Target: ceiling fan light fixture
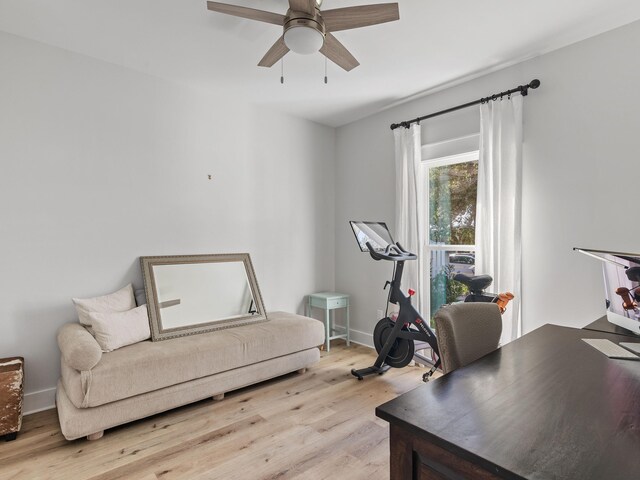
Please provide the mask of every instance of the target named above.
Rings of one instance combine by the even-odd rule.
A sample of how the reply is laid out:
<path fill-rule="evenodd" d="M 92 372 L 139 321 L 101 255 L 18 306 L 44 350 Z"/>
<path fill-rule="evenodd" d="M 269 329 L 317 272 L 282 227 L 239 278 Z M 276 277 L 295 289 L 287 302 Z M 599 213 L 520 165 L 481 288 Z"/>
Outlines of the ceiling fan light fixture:
<path fill-rule="evenodd" d="M 319 52 L 347 72 L 358 66 L 359 62 L 333 34 L 334 32 L 354 29 L 400 20 L 398 3 L 381 3 L 351 6 L 321 11 L 322 0 L 288 0 L 289 7 L 284 15 L 272 12 L 214 1 L 207 1 L 207 9 L 211 11 L 272 24 L 283 27 L 283 33 L 269 49 L 257 65 L 261 67 L 271 67 L 291 51 L 300 54 L 311 54 Z"/>
<path fill-rule="evenodd" d="M 284 43 L 293 52 L 306 55 L 318 52 L 323 45 L 324 41 L 324 35 L 319 31 L 313 28 L 306 26 L 292 26 L 285 31 L 284 36 Z"/>

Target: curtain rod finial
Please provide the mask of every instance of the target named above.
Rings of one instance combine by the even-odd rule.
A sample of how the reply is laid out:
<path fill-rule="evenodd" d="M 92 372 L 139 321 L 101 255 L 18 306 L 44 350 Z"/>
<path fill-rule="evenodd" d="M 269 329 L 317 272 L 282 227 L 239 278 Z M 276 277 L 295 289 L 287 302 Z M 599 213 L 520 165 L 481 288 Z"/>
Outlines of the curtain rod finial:
<path fill-rule="evenodd" d="M 537 89 L 540 85 L 541 83 L 539 79 L 535 79 L 531 81 L 529 85 L 530 88 Z"/>

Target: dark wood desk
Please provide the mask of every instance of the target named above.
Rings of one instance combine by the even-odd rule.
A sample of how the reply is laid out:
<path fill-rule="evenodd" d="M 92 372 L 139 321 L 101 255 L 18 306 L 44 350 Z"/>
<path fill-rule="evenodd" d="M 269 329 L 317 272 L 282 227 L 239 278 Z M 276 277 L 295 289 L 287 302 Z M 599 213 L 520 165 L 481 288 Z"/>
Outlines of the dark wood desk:
<path fill-rule="evenodd" d="M 617 343 L 629 339 L 619 335 L 550 325 L 546 325 L 467 366 L 422 386 L 378 407 L 375 414 L 390 423 L 391 480 L 424 479 L 556 479 L 605 480 L 640 479 L 640 362 L 610 359 L 583 342 L 581 338 L 607 338 Z"/>
<path fill-rule="evenodd" d="M 608 321 L 606 315 L 601 317 L 597 320 L 582 328 L 584 329 L 603 332 L 608 333 L 613 333 L 618 335 L 622 335 L 634 338 L 640 341 L 640 335 L 637 335 L 631 331 L 623 328 Z"/>

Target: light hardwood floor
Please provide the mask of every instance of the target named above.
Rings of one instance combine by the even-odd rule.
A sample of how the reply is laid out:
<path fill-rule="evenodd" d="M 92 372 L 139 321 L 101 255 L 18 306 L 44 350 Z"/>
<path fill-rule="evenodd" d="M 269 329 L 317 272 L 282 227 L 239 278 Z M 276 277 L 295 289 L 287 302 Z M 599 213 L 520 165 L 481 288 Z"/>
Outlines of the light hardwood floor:
<path fill-rule="evenodd" d="M 365 347 L 334 342 L 330 353 L 322 352 L 322 360 L 303 374 L 292 374 L 227 394 L 221 402 L 206 400 L 106 431 L 102 439 L 90 443 L 84 439 L 68 442 L 60 434 L 55 409 L 25 417 L 22 430 L 16 441 L 0 444 L 0 479 L 90 479 L 99 480 L 136 479 L 144 480 L 197 479 L 350 479 L 387 479 L 389 475 L 388 425 L 373 414 L 376 406 L 420 385 L 423 368 L 390 369 L 384 376 L 373 376 L 359 382 L 349 374 L 351 368 L 368 366 L 374 361 L 374 352 Z"/>

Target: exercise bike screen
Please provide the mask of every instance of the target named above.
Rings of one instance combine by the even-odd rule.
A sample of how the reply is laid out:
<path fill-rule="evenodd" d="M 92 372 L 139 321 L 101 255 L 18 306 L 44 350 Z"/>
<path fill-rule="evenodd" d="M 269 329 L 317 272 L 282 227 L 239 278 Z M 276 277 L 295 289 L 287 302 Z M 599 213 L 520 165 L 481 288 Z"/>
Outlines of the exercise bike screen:
<path fill-rule="evenodd" d="M 363 252 L 368 252 L 370 251 L 367 245 L 368 241 L 375 251 L 384 251 L 387 246 L 394 243 L 390 233 L 385 223 L 381 222 L 349 221 L 350 224 L 354 233 L 360 249 Z"/>

